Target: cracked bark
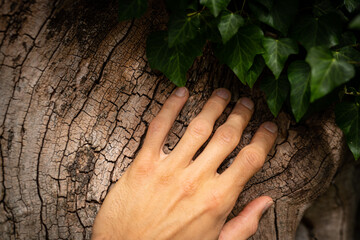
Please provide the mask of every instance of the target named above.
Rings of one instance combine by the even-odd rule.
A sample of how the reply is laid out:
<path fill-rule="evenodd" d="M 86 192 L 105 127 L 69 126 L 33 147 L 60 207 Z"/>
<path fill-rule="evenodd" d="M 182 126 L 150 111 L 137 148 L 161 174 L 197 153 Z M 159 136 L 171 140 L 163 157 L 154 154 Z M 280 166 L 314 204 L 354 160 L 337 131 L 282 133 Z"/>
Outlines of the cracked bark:
<path fill-rule="evenodd" d="M 131 163 L 141 146 L 146 128 L 175 86 L 157 72 L 151 70 L 145 56 L 145 36 L 153 31 L 165 28 L 166 16 L 161 3 L 151 4 L 150 9 L 143 18 L 127 22 L 117 23 L 116 1 L 79 1 L 59 0 L 17 1 L 0 1 L 1 16 L 0 25 L 0 146 L 0 239 L 89 239 L 94 218 L 111 185 L 116 182 Z M 246 203 L 255 197 L 266 194 L 274 198 L 277 204 L 262 219 L 259 230 L 253 239 L 293 239 L 298 225 L 305 211 L 315 199 L 328 189 L 340 165 L 348 155 L 341 132 L 334 124 L 334 117 L 330 109 L 311 118 L 301 125 L 296 125 L 290 116 L 282 111 L 276 121 L 280 128 L 280 135 L 262 170 L 253 177 L 239 198 L 232 215 L 237 214 Z M 262 94 L 257 89 L 251 90 L 240 84 L 227 68 L 219 65 L 206 47 L 204 56 L 196 60 L 188 75 L 191 97 L 175 123 L 170 133 L 165 151 L 173 149 L 187 127 L 215 88 L 224 87 L 232 89 L 233 101 L 218 121 L 217 127 L 223 122 L 237 99 L 241 96 L 250 96 L 256 102 L 256 111 L 251 122 L 245 131 L 241 143 L 220 168 L 220 172 L 229 164 L 234 156 L 250 139 L 257 127 L 264 121 L 273 119 Z"/>

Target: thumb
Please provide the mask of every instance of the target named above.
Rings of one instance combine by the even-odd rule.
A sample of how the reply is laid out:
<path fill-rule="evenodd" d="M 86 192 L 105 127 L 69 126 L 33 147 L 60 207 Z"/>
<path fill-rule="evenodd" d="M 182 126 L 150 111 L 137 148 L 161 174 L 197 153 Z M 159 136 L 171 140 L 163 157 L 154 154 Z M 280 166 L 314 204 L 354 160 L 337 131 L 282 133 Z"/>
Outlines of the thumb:
<path fill-rule="evenodd" d="M 273 200 L 267 196 L 263 196 L 256 199 L 251 202 L 235 217 L 225 224 L 221 232 L 220 233 L 219 240 L 240 240 L 247 239 L 253 235 L 257 231 L 259 221 L 261 217 L 266 210 L 274 204 Z"/>

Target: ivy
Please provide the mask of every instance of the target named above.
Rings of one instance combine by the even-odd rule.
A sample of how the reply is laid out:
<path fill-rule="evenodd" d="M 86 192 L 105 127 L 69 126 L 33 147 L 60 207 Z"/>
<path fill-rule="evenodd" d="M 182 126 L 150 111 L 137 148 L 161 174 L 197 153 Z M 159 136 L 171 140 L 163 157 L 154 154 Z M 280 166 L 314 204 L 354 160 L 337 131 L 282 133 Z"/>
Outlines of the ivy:
<path fill-rule="evenodd" d="M 344 0 L 344 3 L 347 9 L 350 13 L 356 10 L 358 7 L 360 3 L 360 1 L 356 0 Z"/>
<path fill-rule="evenodd" d="M 260 88 L 264 91 L 270 111 L 276 116 L 282 109 L 293 114 L 296 122 L 301 122 L 320 104 L 316 102 L 327 102 L 329 106 L 335 104 L 336 122 L 345 134 L 349 148 L 357 160 L 360 156 L 359 116 L 360 96 L 359 68 L 360 64 L 360 0 L 316 0 L 312 1 L 284 0 L 244 0 L 240 1 L 230 0 L 165 0 L 169 15 L 168 30 L 152 33 L 148 36 L 146 54 L 151 68 L 159 70 L 171 81 L 178 86 L 186 86 L 186 74 L 196 58 L 201 55 L 205 45 L 213 50 L 215 56 L 232 70 L 241 82 L 252 88 L 256 82 L 260 81 Z M 139 18 L 147 9 L 147 0 L 119 0 L 119 20 Z"/>
<path fill-rule="evenodd" d="M 267 103 L 269 107 L 270 110 L 274 116 L 277 116 L 283 104 L 287 97 L 289 89 L 289 84 L 288 80 L 285 76 L 281 76 L 281 77 L 277 79 L 272 76 L 266 76 L 261 83 L 261 89 L 265 92 Z"/>
<path fill-rule="evenodd" d="M 198 30 L 200 26 L 200 19 L 196 13 L 195 15 L 190 17 L 184 16 L 171 16 L 168 26 L 168 43 L 170 48 L 174 46 L 174 45 L 178 45 L 183 44 L 190 40 L 195 39 L 198 34 Z"/>
<path fill-rule="evenodd" d="M 243 18 L 239 15 L 229 12 L 225 12 L 221 17 L 218 26 L 219 30 L 221 34 L 222 38 L 224 44 L 234 36 L 238 31 L 239 27 L 243 25 L 245 23 L 244 22 Z"/>
<path fill-rule="evenodd" d="M 291 23 L 297 11 L 298 5 L 298 1 L 294 0 L 290 1 L 286 0 L 256 0 L 254 1 L 250 1 L 250 7 L 252 11 L 258 20 L 276 29 L 284 34 L 286 34 Z"/>
<path fill-rule="evenodd" d="M 287 59 L 290 54 L 297 54 L 298 52 L 298 48 L 297 43 L 293 40 L 288 38 L 278 39 L 274 39 L 269 37 L 265 37 L 263 40 L 263 46 L 265 50 L 264 54 L 263 52 L 263 57 L 266 63 L 266 64 L 273 73 L 277 79 L 280 75 Z"/>
<path fill-rule="evenodd" d="M 348 102 L 342 102 L 336 106 L 335 112 L 336 114 L 336 123 L 341 129 L 344 133 L 346 137 L 348 145 L 354 156 L 357 160 L 360 156 L 360 147 L 359 149 L 360 141 L 360 109 L 359 104 Z"/>
<path fill-rule="evenodd" d="M 212 14 L 216 17 L 218 16 L 220 12 L 226 8 L 230 1 L 231 0 L 200 0 L 200 3 L 207 7 L 209 7 L 208 8 Z"/>
<path fill-rule="evenodd" d="M 254 60 L 253 64 L 250 68 L 246 75 L 245 80 L 251 89 L 259 77 L 263 70 L 265 66 L 265 63 L 261 55 L 257 55 Z"/>
<path fill-rule="evenodd" d="M 248 25 L 239 29 L 238 32 L 230 41 L 223 45 L 219 43 L 215 48 L 215 55 L 219 58 L 220 62 L 224 63 L 230 67 L 240 80 L 241 82 L 246 83 L 246 75 L 250 68 L 253 64 L 254 59 L 257 54 L 263 53 L 263 49 L 261 43 L 263 37 L 263 33 L 260 28 L 254 25 Z"/>
<path fill-rule="evenodd" d="M 141 17 L 145 12 L 147 8 L 147 0 L 123 0 L 119 1 L 119 18 L 118 16 L 119 21 L 126 20 L 134 17 L 137 18 Z"/>
<path fill-rule="evenodd" d="M 341 31 L 341 25 L 338 23 L 341 22 L 340 16 L 334 13 L 323 15 L 320 17 L 316 17 L 311 15 L 307 15 L 301 16 L 295 25 L 292 31 L 292 37 L 297 40 L 308 50 L 315 46 L 322 46 L 331 47 L 337 45 L 339 42 L 339 34 Z"/>
<path fill-rule="evenodd" d="M 335 58 L 332 53 L 328 48 L 322 47 L 313 47 L 308 53 L 306 60 L 311 66 L 311 80 L 310 84 L 311 88 L 311 100 L 312 102 L 317 99 L 323 97 L 329 93 L 336 87 L 348 81 L 353 77 L 355 73 L 354 66 L 338 58 Z"/>
<path fill-rule="evenodd" d="M 309 65 L 305 61 L 299 60 L 291 63 L 288 69 L 288 77 L 290 84 L 291 88 L 290 93 L 290 102 L 293 113 L 296 121 L 300 121 L 306 112 L 309 106 L 310 102 L 310 88 L 311 70 Z"/>
<path fill-rule="evenodd" d="M 156 69 L 161 71 L 178 86 L 184 86 L 186 83 L 186 73 L 192 64 L 195 58 L 202 54 L 203 41 L 192 41 L 182 45 L 177 45 L 171 48 L 168 47 L 168 37 L 165 31 L 152 33 L 148 38 L 147 43 L 148 46 L 146 50 L 147 57 L 150 64 L 151 68 Z"/>

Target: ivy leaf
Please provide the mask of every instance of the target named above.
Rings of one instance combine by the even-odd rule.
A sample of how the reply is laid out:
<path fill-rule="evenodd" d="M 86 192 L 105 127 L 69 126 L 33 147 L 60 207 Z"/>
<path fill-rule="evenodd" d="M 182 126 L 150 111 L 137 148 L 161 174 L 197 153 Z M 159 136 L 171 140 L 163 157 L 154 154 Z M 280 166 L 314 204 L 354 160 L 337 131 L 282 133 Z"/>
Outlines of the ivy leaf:
<path fill-rule="evenodd" d="M 359 0 L 344 0 L 344 3 L 346 8 L 350 13 L 354 11 L 359 6 L 360 2 Z"/>
<path fill-rule="evenodd" d="M 118 20 L 120 21 L 129 20 L 133 18 L 138 18 L 142 16 L 146 11 L 148 5 L 148 1 L 146 0 L 119 0 L 118 3 L 119 11 Z"/>
<path fill-rule="evenodd" d="M 346 46 L 333 53 L 335 58 L 339 60 L 342 60 L 352 64 L 360 64 L 360 52 L 350 46 Z"/>
<path fill-rule="evenodd" d="M 335 109 L 336 123 L 339 127 L 344 133 L 349 147 L 355 159 L 356 160 L 360 158 L 360 110 L 359 106 L 355 103 L 346 102 L 342 102 L 337 105 Z"/>
<path fill-rule="evenodd" d="M 200 20 L 198 16 L 198 14 L 195 14 L 197 15 L 191 17 L 175 15 L 172 16 L 169 21 L 168 31 L 169 37 L 169 47 L 173 47 L 175 45 L 179 44 L 183 44 L 188 41 L 194 39 L 197 35 L 199 31 L 200 25 Z"/>
<path fill-rule="evenodd" d="M 253 63 L 253 61 L 256 55 L 263 53 L 263 49 L 261 45 L 261 41 L 263 37 L 263 33 L 261 29 L 254 25 L 247 25 L 239 29 L 237 34 L 232 38 L 224 45 L 220 44 L 215 47 L 215 53 L 221 63 L 227 64 L 237 76 L 244 85 L 246 82 L 246 75 Z"/>
<path fill-rule="evenodd" d="M 298 48 L 297 44 L 294 40 L 287 38 L 278 39 L 274 39 L 269 37 L 267 37 L 263 39 L 262 43 L 265 51 L 262 56 L 264 57 L 265 61 L 266 64 L 273 73 L 274 74 L 276 79 L 279 78 L 285 63 L 287 59 L 290 54 L 297 54 L 298 52 Z"/>
<path fill-rule="evenodd" d="M 251 10 L 260 21 L 276 29 L 285 34 L 287 33 L 289 27 L 292 22 L 295 15 L 297 11 L 298 5 L 298 1 L 294 0 L 290 2 L 287 0 L 257 0 L 255 1 L 251 1 L 249 5 Z"/>
<path fill-rule="evenodd" d="M 313 2 L 312 11 L 314 15 L 318 17 L 331 12 L 336 12 L 338 7 L 336 3 L 336 1 L 328 0 L 314 0 L 316 1 L 311 1 Z M 338 0 L 340 1 L 342 0 Z"/>
<path fill-rule="evenodd" d="M 186 1 L 190 3 L 187 5 L 188 10 L 189 9 L 193 9 L 191 10 L 197 11 L 199 6 L 199 2 L 197 1 Z M 174 2 L 173 0 L 169 0 L 169 1 L 173 1 Z M 175 1 L 176 4 L 178 1 Z"/>
<path fill-rule="evenodd" d="M 180 44 L 173 47 L 169 49 L 167 37 L 168 35 L 166 31 L 161 31 L 150 34 L 147 40 L 146 55 L 151 68 L 159 70 L 164 73 L 166 77 L 170 79 L 172 82 L 178 86 L 184 86 L 186 83 L 186 73 L 193 63 L 194 59 L 202 54 L 202 49 L 204 45 L 204 41 L 201 39 L 195 39 L 190 41 L 186 44 Z"/>
<path fill-rule="evenodd" d="M 333 56 L 332 52 L 328 48 L 322 47 L 312 47 L 308 53 L 306 60 L 311 66 L 311 80 L 310 84 L 311 90 L 311 102 L 312 102 L 324 96 L 332 91 L 336 87 L 350 80 L 355 74 L 354 67 L 350 64 L 344 61 Z"/>
<path fill-rule="evenodd" d="M 360 28 L 360 14 L 358 15 L 349 23 L 349 27 L 350 29 L 354 29 L 359 30 Z"/>
<path fill-rule="evenodd" d="M 218 16 L 221 11 L 227 7 L 230 1 L 231 0 L 200 0 L 200 3 L 205 6 L 208 7 L 212 14 L 216 17 Z"/>
<path fill-rule="evenodd" d="M 262 72 L 265 66 L 265 63 L 261 55 L 257 55 L 254 60 L 253 64 L 247 73 L 246 77 L 245 78 L 246 83 L 248 84 L 251 89 L 257 80 Z"/>
<path fill-rule="evenodd" d="M 290 84 L 291 88 L 290 93 L 290 102 L 293 113 L 297 122 L 301 121 L 300 120 L 306 112 L 308 108 L 310 101 L 310 88 L 311 70 L 309 65 L 304 61 L 296 61 L 291 63 L 291 64 L 288 68 L 288 77 Z"/>
<path fill-rule="evenodd" d="M 322 45 L 328 47 L 336 46 L 339 42 L 338 36 L 340 35 L 341 29 L 341 21 L 340 17 L 336 14 L 332 13 L 333 14 L 327 14 L 317 18 L 310 16 L 302 16 L 298 21 L 293 28 L 292 34 L 293 38 L 298 40 L 307 50 L 314 46 L 318 46 Z"/>
<path fill-rule="evenodd" d="M 213 42 L 222 42 L 222 38 L 218 28 L 218 20 L 208 11 L 204 11 L 200 16 L 200 31 L 203 36 L 209 40 Z"/>
<path fill-rule="evenodd" d="M 340 44 L 338 45 L 343 46 L 352 45 L 356 45 L 357 40 L 355 35 L 354 33 L 350 31 L 347 31 L 341 34 Z"/>
<path fill-rule="evenodd" d="M 223 14 L 222 13 L 218 27 L 218 28 L 222 37 L 223 42 L 224 44 L 234 36 L 242 25 L 244 25 L 244 20 L 240 15 L 232 13 L 227 12 Z"/>
<path fill-rule="evenodd" d="M 272 76 L 268 76 L 268 77 L 263 79 L 260 86 L 263 91 L 264 91 L 266 96 L 266 100 L 270 110 L 275 117 L 277 116 L 288 94 L 289 88 L 289 83 L 286 77 L 282 76 L 280 78 L 276 79 Z"/>

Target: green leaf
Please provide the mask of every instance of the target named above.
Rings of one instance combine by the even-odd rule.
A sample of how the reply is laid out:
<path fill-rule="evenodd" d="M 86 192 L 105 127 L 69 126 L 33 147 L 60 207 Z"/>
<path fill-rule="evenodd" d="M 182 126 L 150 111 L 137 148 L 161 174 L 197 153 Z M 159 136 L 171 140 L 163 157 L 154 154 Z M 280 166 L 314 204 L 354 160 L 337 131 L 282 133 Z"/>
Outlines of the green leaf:
<path fill-rule="evenodd" d="M 268 104 L 270 110 L 275 117 L 277 116 L 288 94 L 289 88 L 289 83 L 286 77 L 282 76 L 280 78 L 276 79 L 272 76 L 268 76 L 268 77 L 263 79 L 261 82 L 261 89 L 265 92 L 267 104 Z"/>
<path fill-rule="evenodd" d="M 349 28 L 352 29 L 360 30 L 360 14 L 356 16 L 349 24 Z"/>
<path fill-rule="evenodd" d="M 346 102 L 342 102 L 336 106 L 335 111 L 336 119 L 336 123 L 339 127 L 344 133 L 349 147 L 355 159 L 356 160 L 360 158 L 360 110 L 359 106 L 355 103 Z"/>
<path fill-rule="evenodd" d="M 262 56 L 264 57 L 265 61 L 266 64 L 273 73 L 274 74 L 276 79 L 279 78 L 285 63 L 287 59 L 290 54 L 297 54 L 298 52 L 298 48 L 297 44 L 294 40 L 287 38 L 278 39 L 274 39 L 269 37 L 267 37 L 263 39 L 262 43 L 265 51 Z"/>
<path fill-rule="evenodd" d="M 191 9 L 195 11 L 197 11 L 199 7 L 199 2 L 197 1 L 186 1 L 190 3 L 187 5 L 187 9 Z M 175 2 L 175 3 L 179 2 L 177 1 L 169 0 Z"/>
<path fill-rule="evenodd" d="M 218 28 L 218 20 L 208 11 L 210 10 L 204 10 L 200 16 L 200 31 L 204 38 L 205 38 L 213 42 L 222 42 L 222 38 Z"/>
<path fill-rule="evenodd" d="M 147 58 L 151 68 L 160 70 L 162 72 L 175 84 L 178 86 L 184 86 L 186 83 L 186 73 L 193 63 L 194 59 L 202 54 L 202 49 L 204 45 L 204 41 L 201 39 L 195 39 L 190 41 L 186 44 L 182 44 L 169 48 L 167 38 L 168 35 L 166 31 L 162 31 L 153 33 L 148 37 L 147 42 L 146 52 Z"/>
<path fill-rule="evenodd" d="M 199 32 L 200 24 L 200 20 L 198 14 L 193 15 L 195 16 L 190 17 L 175 15 L 173 15 L 170 17 L 168 29 L 169 39 L 169 47 L 173 47 L 174 45 L 187 43 L 186 42 L 195 38 Z"/>
<path fill-rule="evenodd" d="M 355 35 L 354 33 L 350 31 L 347 31 L 341 34 L 340 44 L 338 45 L 343 46 L 352 45 L 356 45 L 357 40 Z"/>
<path fill-rule="evenodd" d="M 336 59 L 345 61 L 351 64 L 355 64 L 359 65 L 360 63 L 360 52 L 350 46 L 346 46 L 333 53 Z"/>
<path fill-rule="evenodd" d="M 235 73 L 242 83 L 246 84 L 246 75 L 253 63 L 253 61 L 256 55 L 263 53 L 263 49 L 261 43 L 263 37 L 263 33 L 261 29 L 254 25 L 249 25 L 239 28 L 238 33 L 225 44 L 218 44 L 215 48 L 215 53 L 221 63 L 227 64 L 230 68 Z"/>
<path fill-rule="evenodd" d="M 129 20 L 133 18 L 138 18 L 142 16 L 146 11 L 148 3 L 148 1 L 146 0 L 120 0 L 118 1 L 119 11 L 118 20 L 120 21 Z"/>
<path fill-rule="evenodd" d="M 262 72 L 265 66 L 265 63 L 261 55 L 257 55 L 254 60 L 253 64 L 247 73 L 246 77 L 245 78 L 246 83 L 248 84 L 251 89 L 257 80 Z"/>
<path fill-rule="evenodd" d="M 313 3 L 312 10 L 314 16 L 318 17 L 331 12 L 336 12 L 337 10 L 337 6 L 335 6 L 340 4 L 336 4 L 335 1 L 331 0 L 313 0 L 312 3 Z"/>
<path fill-rule="evenodd" d="M 237 32 L 240 26 L 244 25 L 244 21 L 242 17 L 240 15 L 232 13 L 227 12 L 223 14 L 222 13 L 220 20 L 219 25 L 218 23 L 218 28 L 221 34 L 222 38 L 224 44 L 234 36 Z"/>
<path fill-rule="evenodd" d="M 314 46 L 318 46 L 322 45 L 328 47 L 336 46 L 339 42 L 339 37 L 341 30 L 341 21 L 340 17 L 336 14 L 327 14 L 317 18 L 310 16 L 302 16 L 297 22 L 293 28 L 292 34 L 293 38 L 298 40 L 307 50 Z"/>
<path fill-rule="evenodd" d="M 324 47 L 312 47 L 308 53 L 306 60 L 311 66 L 311 81 L 310 85 L 311 89 L 311 102 L 312 102 L 324 96 L 332 91 L 336 87 L 350 80 L 355 74 L 354 67 L 350 64 L 344 61 L 333 56 L 332 52 L 328 49 Z"/>
<path fill-rule="evenodd" d="M 249 2 L 250 8 L 257 18 L 262 22 L 276 29 L 285 34 L 287 33 L 289 27 L 293 20 L 298 8 L 298 1 L 294 0 L 290 2 L 287 0 L 258 0 L 254 1 L 254 0 Z"/>
<path fill-rule="evenodd" d="M 212 14 L 216 17 L 217 17 L 222 10 L 226 9 L 230 1 L 231 0 L 200 0 L 200 3 L 205 6 L 208 7 Z"/>
<path fill-rule="evenodd" d="M 291 88 L 290 93 L 290 102 L 293 113 L 297 122 L 301 121 L 300 120 L 306 112 L 308 108 L 310 101 L 310 88 L 311 70 L 309 65 L 304 61 L 296 61 L 291 63 L 291 64 L 288 68 L 288 77 L 290 84 Z"/>
<path fill-rule="evenodd" d="M 360 2 L 359 0 L 344 0 L 344 3 L 347 9 L 350 13 L 354 11 L 359 6 Z"/>

